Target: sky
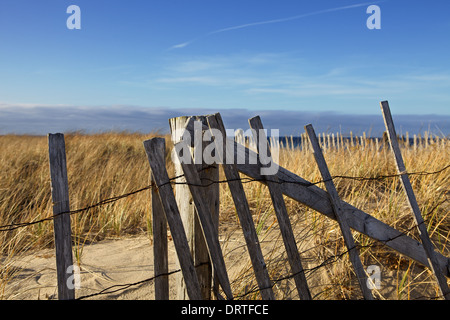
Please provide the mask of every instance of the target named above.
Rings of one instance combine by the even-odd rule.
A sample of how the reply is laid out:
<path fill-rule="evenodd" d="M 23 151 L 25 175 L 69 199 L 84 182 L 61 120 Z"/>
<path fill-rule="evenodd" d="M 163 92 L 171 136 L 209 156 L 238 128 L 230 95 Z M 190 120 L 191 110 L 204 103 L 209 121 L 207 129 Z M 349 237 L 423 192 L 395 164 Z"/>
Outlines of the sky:
<path fill-rule="evenodd" d="M 0 133 L 24 133 L 41 134 L 79 130 L 93 131 L 122 130 L 139 131 L 168 130 L 168 117 L 220 112 L 228 128 L 248 128 L 247 118 L 260 114 L 265 127 L 280 129 L 281 134 L 296 135 L 304 131 L 303 126 L 312 122 L 317 131 L 344 132 L 370 131 L 378 136 L 384 127 L 379 102 L 388 99 L 397 129 L 414 133 L 430 130 L 439 135 L 450 135 L 450 2 L 446 0 L 416 1 L 394 0 L 379 1 L 333 0 L 304 1 L 299 0 L 79 0 L 0 0 Z M 67 23 L 74 16 L 66 10 L 71 4 L 80 7 L 80 29 L 69 29 Z M 369 5 L 379 6 L 379 29 L 369 29 L 366 21 L 374 22 Z"/>

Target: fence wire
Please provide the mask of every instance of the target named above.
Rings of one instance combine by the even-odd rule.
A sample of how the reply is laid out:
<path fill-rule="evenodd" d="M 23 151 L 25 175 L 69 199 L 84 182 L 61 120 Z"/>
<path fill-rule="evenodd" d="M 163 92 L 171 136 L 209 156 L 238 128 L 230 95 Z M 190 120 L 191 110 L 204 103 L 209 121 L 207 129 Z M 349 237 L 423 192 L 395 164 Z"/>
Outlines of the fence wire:
<path fill-rule="evenodd" d="M 293 278 L 297 275 L 303 273 L 307 275 L 312 273 L 315 271 L 332 264 L 343 257 L 351 251 L 355 249 L 372 248 L 378 245 L 356 245 L 356 246 L 348 249 L 338 254 L 333 255 L 327 258 L 318 265 L 311 268 L 304 268 L 300 271 L 295 273 L 291 273 L 285 276 L 274 279 L 271 279 L 271 285 L 266 287 L 260 287 L 256 285 L 247 289 L 245 293 L 235 295 L 232 300 L 242 299 L 266 289 L 271 289 L 279 283 Z M 175 270 L 138 281 L 130 283 L 112 285 L 98 292 L 91 294 L 81 296 L 75 299 L 78 300 L 82 300 L 98 296 L 116 293 L 134 286 L 136 286 L 151 282 L 160 277 L 165 277 L 179 273 L 183 270 L 177 269 Z M 434 300 L 442 298 L 438 295 L 432 296 L 427 296 L 422 295 L 411 300 L 418 300 L 425 299 Z M 195 268 L 199 268 L 209 263 L 201 263 L 203 264 L 196 265 Z M 412 230 L 418 226 L 414 226 L 409 229 Z M 319 295 L 322 293 L 318 293 L 313 299 Z M 390 239 L 389 241 L 394 239 Z"/>
<path fill-rule="evenodd" d="M 151 189 L 156 187 L 159 188 L 167 184 L 178 185 L 189 185 L 201 187 L 208 187 L 214 184 L 222 184 L 238 180 L 242 183 L 261 182 L 266 182 L 266 179 L 256 179 L 245 177 L 233 180 L 219 180 L 201 179 L 208 182 L 199 185 L 176 181 L 184 176 L 183 174 L 170 178 L 168 182 L 158 186 L 150 184 L 139 189 L 126 193 L 99 201 L 86 207 L 64 212 L 42 219 L 33 221 L 4 225 L 0 226 L 0 232 L 6 232 L 48 221 L 54 220 L 57 216 L 67 214 L 72 215 L 81 213 L 100 206 L 117 202 L 117 201 Z M 309 274 L 319 269 L 332 264 L 345 255 L 351 250 L 356 249 L 371 248 L 383 245 L 400 237 L 407 235 L 407 233 L 417 228 L 415 224 L 411 227 L 401 232 L 396 237 L 378 240 L 381 243 L 372 244 L 367 246 L 357 245 L 338 254 L 332 255 L 328 257 L 318 265 L 311 268 L 303 268 L 302 272 Z M 78 297 L 77 300 L 81 300 L 103 295 L 107 295 L 119 292 L 145 283 L 149 283 L 160 277 L 173 275 L 181 272 L 181 268 L 164 274 L 156 275 L 152 277 L 135 282 L 123 284 L 118 284 L 110 286 L 98 292 Z M 404 174 L 411 176 L 417 176 L 434 175 L 439 174 L 450 168 L 450 164 L 436 171 L 430 172 L 423 171 L 419 172 L 404 172 L 397 174 L 385 175 L 381 175 L 373 177 L 352 176 L 338 175 L 334 176 L 329 180 L 342 179 L 360 181 L 380 181 L 386 179 L 399 177 Z M 298 273 L 291 274 L 271 280 L 271 286 L 266 288 L 260 288 L 256 285 L 249 289 L 244 293 L 234 296 L 233 299 L 242 299 L 250 295 L 266 289 L 272 288 L 280 282 L 294 278 Z M 298 184 L 308 188 L 328 181 L 324 180 L 313 182 L 287 181 L 279 178 L 276 183 L 283 184 Z M 429 211 L 432 213 L 440 206 L 449 200 L 450 190 L 444 190 L 445 199 L 441 201 Z M 415 299 L 436 299 L 441 298 L 438 296 L 420 296 Z M 431 213 L 429 219 L 424 219 L 422 223 L 425 223 L 434 216 Z M 208 166 L 200 170 L 205 170 L 212 167 Z M 196 268 L 203 265 L 196 265 Z"/>
<path fill-rule="evenodd" d="M 167 184 L 178 185 L 187 185 L 199 187 L 208 187 L 215 184 L 222 184 L 240 180 L 243 184 L 255 182 L 266 182 L 266 179 L 257 179 L 246 177 L 235 179 L 214 180 L 203 178 L 202 181 L 208 181 L 208 183 L 200 184 L 195 184 L 184 182 L 180 182 L 174 181 L 185 176 L 182 174 L 171 178 L 170 177 L 168 182 L 158 186 L 151 184 L 136 190 L 99 201 L 86 207 L 74 210 L 62 212 L 43 219 L 27 222 L 17 223 L 0 226 L 0 232 L 11 231 L 20 228 L 52 220 L 61 215 L 67 214 L 71 215 L 81 213 L 97 207 L 116 202 L 117 201 L 151 189 L 155 187 L 159 188 Z M 423 171 L 419 172 L 403 172 L 398 174 L 384 175 L 380 175 L 373 177 L 351 176 L 339 175 L 333 176 L 328 180 L 322 180 L 315 182 L 287 181 L 280 178 L 276 181 L 272 181 L 272 183 L 285 184 L 294 184 L 309 187 L 337 179 L 342 179 L 360 181 L 378 181 L 390 178 L 394 178 L 406 174 L 410 176 L 416 176 L 433 175 L 441 173 L 450 168 L 450 164 L 436 171 L 430 172 Z M 205 170 L 212 167 L 209 166 L 198 171 Z M 450 194 L 450 190 L 445 190 L 446 194 Z"/>

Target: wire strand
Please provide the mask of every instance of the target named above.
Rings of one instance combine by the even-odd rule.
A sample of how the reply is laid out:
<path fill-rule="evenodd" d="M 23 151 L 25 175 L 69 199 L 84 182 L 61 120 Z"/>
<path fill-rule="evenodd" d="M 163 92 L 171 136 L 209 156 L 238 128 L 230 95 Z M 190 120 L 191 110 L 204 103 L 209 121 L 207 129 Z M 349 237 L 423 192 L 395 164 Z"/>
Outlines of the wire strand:
<path fill-rule="evenodd" d="M 71 215 L 81 213 L 100 206 L 106 205 L 142 192 L 148 190 L 152 189 L 153 185 L 149 185 L 127 193 L 102 200 L 96 203 L 83 208 L 59 213 L 49 217 L 34 221 L 9 224 L 0 226 L 0 232 L 11 231 L 20 228 L 25 227 L 52 220 L 61 215 L 67 214 Z M 398 177 L 406 173 L 399 173 L 401 174 L 383 175 L 372 177 L 361 177 L 337 175 L 328 180 L 322 180 L 315 182 L 287 181 L 288 180 L 279 179 L 275 183 L 283 184 L 287 183 L 301 185 L 305 187 L 309 187 L 335 179 L 344 179 L 360 181 L 377 181 L 389 178 Z M 170 178 L 168 182 L 156 187 L 159 188 L 167 184 L 180 185 L 189 185 L 199 187 L 208 187 L 214 184 L 222 184 L 237 181 L 241 181 L 241 183 L 262 182 L 266 182 L 266 179 L 256 179 L 245 177 L 237 179 L 221 180 L 201 179 L 210 182 L 201 185 L 184 182 L 176 182 L 176 180 L 185 176 L 182 174 L 177 176 Z M 438 174 L 450 168 L 450 164 L 434 172 L 417 172 L 407 173 L 411 176 L 417 175 L 421 176 Z M 211 168 L 211 165 L 200 170 L 201 171 Z"/>

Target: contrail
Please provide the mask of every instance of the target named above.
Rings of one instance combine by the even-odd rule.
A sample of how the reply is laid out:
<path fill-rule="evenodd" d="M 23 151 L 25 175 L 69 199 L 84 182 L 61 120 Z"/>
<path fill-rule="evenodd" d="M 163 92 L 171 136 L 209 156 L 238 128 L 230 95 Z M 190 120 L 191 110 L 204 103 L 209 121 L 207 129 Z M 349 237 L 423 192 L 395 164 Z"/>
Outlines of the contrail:
<path fill-rule="evenodd" d="M 169 48 L 169 50 L 183 48 L 202 38 L 215 34 L 235 30 L 256 26 L 268 24 L 280 23 L 299 19 L 310 16 L 349 9 L 376 4 L 381 2 L 385 2 L 387 0 L 382 0 L 384 1 L 368 2 L 351 5 L 333 8 L 312 12 L 294 16 L 283 18 L 268 20 L 257 22 L 244 24 L 225 28 L 220 29 L 213 31 L 189 41 L 175 45 Z"/>

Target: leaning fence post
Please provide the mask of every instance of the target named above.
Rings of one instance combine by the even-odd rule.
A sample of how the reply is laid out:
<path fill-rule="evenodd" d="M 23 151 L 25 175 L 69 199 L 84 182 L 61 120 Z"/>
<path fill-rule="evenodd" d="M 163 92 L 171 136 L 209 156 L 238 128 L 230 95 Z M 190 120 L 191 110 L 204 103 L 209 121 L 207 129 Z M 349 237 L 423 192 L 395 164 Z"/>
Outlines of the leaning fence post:
<path fill-rule="evenodd" d="M 359 253 L 345 215 L 341 205 L 341 201 L 338 194 L 329 171 L 313 128 L 311 124 L 304 127 L 305 128 L 309 136 L 314 153 L 315 158 L 323 179 L 329 196 L 330 202 L 341 230 L 346 247 L 347 247 L 350 260 L 354 268 L 364 299 L 369 300 L 374 300 L 370 290 L 367 286 L 367 275 L 362 264 Z"/>
<path fill-rule="evenodd" d="M 388 101 L 382 101 L 380 104 L 383 114 L 385 125 L 387 130 L 392 152 L 393 152 L 396 162 L 398 173 L 400 177 L 403 188 L 405 192 L 417 226 L 423 246 L 427 256 L 430 267 L 438 283 L 441 295 L 447 300 L 450 300 L 450 291 L 446 279 L 440 270 L 438 261 L 434 249 L 433 245 L 429 237 L 426 226 L 424 221 L 408 176 L 406 170 L 398 143 L 396 132 L 389 106 Z"/>
<path fill-rule="evenodd" d="M 279 225 L 283 240 L 293 276 L 299 295 L 302 300 L 311 300 L 312 298 L 310 291 L 308 287 L 306 278 L 296 243 L 290 220 L 280 187 L 276 172 L 272 175 L 263 175 L 268 187 L 271 197 L 275 212 Z M 267 162 L 273 162 L 269 146 L 267 145 L 267 155 L 262 154 L 262 143 L 268 144 L 267 142 L 267 138 L 263 130 L 263 126 L 260 117 L 258 116 L 249 119 L 249 122 L 256 144 L 258 152 L 258 159 L 265 155 L 269 161 Z M 269 164 L 263 164 L 261 161 L 261 167 L 267 167 Z"/>
<path fill-rule="evenodd" d="M 202 296 L 200 286 L 194 265 L 193 259 L 190 253 L 188 242 L 172 188 L 165 165 L 164 156 L 158 151 L 163 148 L 159 146 L 166 143 L 164 138 L 155 138 L 144 141 L 144 147 L 149 161 L 150 167 L 156 183 L 159 192 L 159 196 L 172 236 L 181 270 L 186 284 L 187 298 L 194 300 L 201 300 Z"/>
<path fill-rule="evenodd" d="M 53 210 L 54 217 L 53 221 L 54 225 L 54 234 L 56 257 L 58 296 L 58 300 L 68 300 L 75 299 L 75 288 L 70 282 L 73 277 L 73 268 L 68 268 L 73 265 L 70 214 L 63 214 L 70 211 L 68 182 L 67 171 L 64 135 L 57 132 L 57 134 L 48 134 L 49 157 Z"/>
<path fill-rule="evenodd" d="M 235 163 L 227 163 L 227 151 L 234 155 L 230 150 L 228 146 L 229 141 L 226 136 L 226 131 L 219 113 L 207 117 L 207 121 L 210 129 L 217 129 L 221 133 L 222 137 L 215 137 L 216 150 L 220 159 L 222 159 L 222 165 L 236 209 L 239 218 L 250 257 L 262 298 L 265 300 L 274 300 L 275 298 L 272 288 L 273 286 L 271 282 L 261 249 L 258 237 L 255 228 L 239 173 Z M 238 143 L 232 141 L 233 145 Z M 223 139 L 221 144 L 219 139 Z"/>
<path fill-rule="evenodd" d="M 217 231 L 215 227 L 207 205 L 207 196 L 208 191 L 202 186 L 202 182 L 192 159 L 190 159 L 189 164 L 181 162 L 182 168 L 193 199 L 193 201 L 196 207 L 197 215 L 201 223 L 202 233 L 207 243 L 210 257 L 212 261 L 217 279 L 228 299 L 233 299 L 231 287 L 218 237 Z M 187 147 L 186 143 L 184 141 L 180 141 L 177 145 L 183 145 Z"/>

